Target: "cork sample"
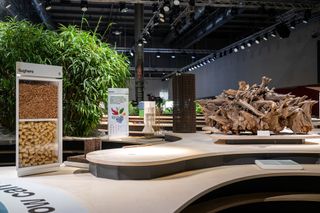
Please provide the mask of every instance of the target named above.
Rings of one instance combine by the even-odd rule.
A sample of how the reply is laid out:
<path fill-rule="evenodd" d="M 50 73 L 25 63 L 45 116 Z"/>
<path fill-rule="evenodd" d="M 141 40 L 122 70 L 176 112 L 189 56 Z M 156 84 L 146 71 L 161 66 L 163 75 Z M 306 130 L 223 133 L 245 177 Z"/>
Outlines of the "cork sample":
<path fill-rule="evenodd" d="M 57 126 L 55 122 L 19 122 L 19 167 L 26 167 L 33 166 L 50 164 L 58 162 L 57 149 L 58 146 L 57 141 Z"/>
<path fill-rule="evenodd" d="M 28 119 L 49 118 L 58 118 L 58 89 L 57 85 L 55 85 L 43 82 L 37 82 L 33 81 L 31 82 L 20 82 L 19 87 L 19 115 L 20 119 Z"/>

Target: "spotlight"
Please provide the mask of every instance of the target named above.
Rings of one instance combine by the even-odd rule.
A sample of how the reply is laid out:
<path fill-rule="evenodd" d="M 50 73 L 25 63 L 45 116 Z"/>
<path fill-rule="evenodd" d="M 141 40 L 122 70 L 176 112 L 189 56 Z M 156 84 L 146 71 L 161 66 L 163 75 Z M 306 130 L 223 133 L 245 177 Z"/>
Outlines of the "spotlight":
<path fill-rule="evenodd" d="M 175 55 L 171 55 L 171 58 L 174 59 L 177 57 Z"/>
<path fill-rule="evenodd" d="M 157 52 L 156 57 L 156 58 L 160 58 L 161 57 L 159 52 L 158 54 Z"/>
<path fill-rule="evenodd" d="M 169 1 L 165 1 L 163 8 L 163 9 L 165 12 L 169 12 L 170 10 L 170 5 Z"/>
<path fill-rule="evenodd" d="M 288 38 L 290 35 L 290 30 L 286 24 L 282 23 L 276 26 L 276 30 L 278 34 L 280 37 L 281 38 Z"/>
<path fill-rule="evenodd" d="M 117 36 L 121 35 L 122 33 L 122 32 L 118 30 L 114 30 L 116 31 L 113 31 L 113 34 Z"/>
<path fill-rule="evenodd" d="M 210 64 L 208 63 L 211 63 L 211 61 L 212 60 L 208 59 L 207 58 L 206 63 Z"/>
<path fill-rule="evenodd" d="M 162 74 L 165 75 L 167 73 L 163 72 Z"/>
<path fill-rule="evenodd" d="M 180 4 L 180 1 L 178 0 L 174 0 L 173 3 L 176 7 L 177 6 Z"/>
<path fill-rule="evenodd" d="M 190 67 L 188 70 L 189 72 L 193 70 L 191 69 Z"/>
<path fill-rule="evenodd" d="M 48 11 L 52 9 L 51 0 L 49 0 L 45 2 L 45 9 Z"/>
<path fill-rule="evenodd" d="M 259 44 L 260 43 L 260 39 L 258 38 L 256 38 L 255 41 L 256 44 Z"/>
<path fill-rule="evenodd" d="M 311 10 L 306 10 L 304 14 L 303 21 L 301 21 L 305 24 L 307 24 L 309 21 L 311 17 Z"/>
<path fill-rule="evenodd" d="M 270 35 L 273 37 L 276 37 L 276 34 L 273 30 Z"/>
<path fill-rule="evenodd" d="M 145 44 L 147 44 L 147 40 L 143 37 L 142 38 L 142 42 Z"/>
<path fill-rule="evenodd" d="M 119 5 L 119 9 L 121 13 L 125 13 L 128 12 L 128 7 L 126 7 L 126 3 L 124 2 L 120 2 Z"/>
<path fill-rule="evenodd" d="M 143 46 L 143 41 L 141 40 L 138 41 L 138 46 L 141 47 Z"/>
<path fill-rule="evenodd" d="M 206 61 L 203 61 L 203 65 L 206 65 Z"/>
<path fill-rule="evenodd" d="M 243 51 L 245 49 L 245 45 L 243 44 L 241 44 L 240 47 Z"/>
<path fill-rule="evenodd" d="M 251 47 L 252 45 L 250 41 L 247 43 L 247 47 Z"/>
<path fill-rule="evenodd" d="M 266 33 L 262 38 L 265 42 L 266 41 L 268 40 L 268 37 Z"/>
<path fill-rule="evenodd" d="M 132 50 L 130 50 L 129 53 L 131 56 L 134 56 L 134 54 Z"/>
<path fill-rule="evenodd" d="M 215 61 L 215 57 L 214 57 L 210 59 L 213 63 Z"/>
<path fill-rule="evenodd" d="M 163 8 L 161 8 L 159 13 L 159 17 L 161 18 L 165 18 L 164 17 L 165 12 Z"/>
<path fill-rule="evenodd" d="M 236 54 L 239 50 L 236 46 L 233 50 Z"/>
<path fill-rule="evenodd" d="M 88 10 L 88 4 L 87 0 L 81 0 L 81 9 L 84 13 L 85 12 Z"/>
<path fill-rule="evenodd" d="M 161 17 L 159 18 L 160 22 L 164 23 L 165 21 L 165 19 Z"/>
<path fill-rule="evenodd" d="M 200 67 L 199 63 L 198 65 L 196 65 L 197 68 L 201 68 Z"/>
<path fill-rule="evenodd" d="M 295 21 L 292 21 L 290 24 L 290 29 L 294 30 L 295 28 L 296 30 L 296 25 Z"/>
<path fill-rule="evenodd" d="M 197 58 L 193 55 L 190 57 L 193 59 Z"/>
<path fill-rule="evenodd" d="M 7 4 L 5 8 L 8 9 L 11 7 L 11 4 L 8 4 L 8 6 Z"/>

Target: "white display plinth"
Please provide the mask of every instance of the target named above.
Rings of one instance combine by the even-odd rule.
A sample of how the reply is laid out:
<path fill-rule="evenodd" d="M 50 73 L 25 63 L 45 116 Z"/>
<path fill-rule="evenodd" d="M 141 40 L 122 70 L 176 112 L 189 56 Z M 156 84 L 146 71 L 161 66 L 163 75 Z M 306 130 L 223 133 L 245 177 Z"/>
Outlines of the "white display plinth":
<path fill-rule="evenodd" d="M 155 106 L 155 102 L 153 101 L 144 101 L 144 127 L 142 132 L 145 134 L 153 134 L 154 132 L 153 126 L 155 123 L 156 110 Z"/>

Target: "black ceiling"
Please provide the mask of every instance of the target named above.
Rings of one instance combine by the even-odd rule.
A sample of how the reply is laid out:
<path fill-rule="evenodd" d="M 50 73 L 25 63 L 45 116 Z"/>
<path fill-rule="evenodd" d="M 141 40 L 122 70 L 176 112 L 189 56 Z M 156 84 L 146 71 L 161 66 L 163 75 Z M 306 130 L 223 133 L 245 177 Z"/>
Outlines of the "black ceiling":
<path fill-rule="evenodd" d="M 227 8 L 218 8 L 209 6 L 201 7 L 203 11 L 195 21 L 191 21 L 187 16 L 175 25 L 171 23 L 179 16 L 179 12 L 170 12 L 166 14 L 166 21 L 157 26 L 152 34 L 152 38 L 156 41 L 160 42 L 167 47 L 184 48 L 188 46 L 188 48 L 217 49 L 233 41 L 241 38 L 273 24 L 277 21 L 275 18 L 288 10 L 283 9 L 247 8 L 241 9 L 235 7 L 232 11 L 232 17 L 222 25 L 206 35 L 202 39 L 217 39 L 220 41 L 209 45 L 201 45 L 201 39 L 199 44 L 196 43 L 190 47 L 186 44 L 181 44 L 181 40 L 188 39 L 188 35 L 192 35 L 201 34 L 201 28 L 206 26 L 203 22 L 211 20 L 215 18 L 212 14 L 225 10 Z M 83 25 L 86 28 L 94 29 L 98 24 L 100 18 L 99 30 L 102 33 L 107 29 L 110 23 L 113 23 L 108 35 L 111 40 L 118 39 L 111 33 L 117 31 L 122 32 L 122 36 L 134 37 L 134 5 L 127 3 L 128 11 L 124 13 L 119 12 L 119 3 L 114 3 L 88 2 L 88 9 L 85 13 L 81 11 L 81 1 L 72 1 L 62 0 L 60 1 L 53 1 L 51 10 L 47 11 L 56 27 L 61 24 L 65 25 L 72 24 L 81 25 L 81 21 L 83 17 L 88 20 L 89 26 Z M 144 5 L 144 20 L 145 26 L 153 15 L 152 9 L 152 5 Z M 177 27 L 183 28 L 182 24 L 188 26 L 180 33 L 175 32 Z M 188 5 L 180 7 L 176 10 L 182 12 Z M 128 47 L 132 45 L 130 38 L 128 38 L 126 44 Z M 174 38 L 165 40 L 170 34 L 174 34 Z M 155 47 L 160 47 L 156 43 Z"/>
<path fill-rule="evenodd" d="M 173 0 L 170 0 L 171 7 L 170 11 L 165 14 L 165 22 L 155 27 L 152 26 L 151 35 L 148 44 L 145 45 L 146 48 L 187 49 L 217 50 L 277 23 L 281 20 L 281 16 L 289 11 L 297 12 L 318 8 L 319 0 L 305 0 L 301 1 L 279 0 L 250 1 L 241 0 L 237 1 L 233 0 L 195 0 L 195 6 L 190 5 L 190 0 L 180 0 L 180 6 L 173 6 Z M 120 47 L 125 47 L 130 48 L 135 44 L 134 36 L 135 22 L 134 11 L 134 3 L 139 2 L 144 4 L 144 25 L 146 25 L 154 15 L 153 10 L 153 3 L 161 3 L 164 1 L 138 0 L 87 0 L 87 12 L 82 12 L 81 7 L 84 1 L 78 0 L 2 0 L 7 3 L 11 2 L 21 7 L 24 4 L 33 5 L 33 11 L 40 4 L 42 7 L 42 20 L 52 25 L 54 29 L 58 28 L 60 24 L 65 25 L 71 24 L 81 26 L 83 16 L 87 20 L 87 24 L 83 22 L 82 27 L 85 29 L 95 29 L 99 24 L 99 31 L 102 35 L 106 31 L 105 39 L 113 45 Z M 184 62 L 173 64 L 178 68 L 192 62 L 194 59 L 190 60 L 181 60 Z M 127 12 L 120 12 L 120 2 L 126 2 Z M 149 67 L 155 67 L 154 63 L 147 57 L 154 57 L 154 52 L 153 55 L 145 57 L 149 60 Z M 5 13 L 5 5 L 0 5 L 0 11 L 3 16 Z M 52 6 L 49 10 L 45 9 L 48 3 Z M 114 35 L 118 30 L 122 35 Z M 199 58 L 207 54 L 198 54 Z"/>

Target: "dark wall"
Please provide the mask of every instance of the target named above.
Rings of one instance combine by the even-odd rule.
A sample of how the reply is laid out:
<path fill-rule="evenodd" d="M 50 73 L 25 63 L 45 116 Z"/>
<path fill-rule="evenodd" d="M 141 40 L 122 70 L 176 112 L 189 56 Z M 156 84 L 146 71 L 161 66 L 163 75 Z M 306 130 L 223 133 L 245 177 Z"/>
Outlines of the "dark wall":
<path fill-rule="evenodd" d="M 196 97 L 199 98 L 213 96 L 221 93 L 223 89 L 234 88 L 238 88 L 238 81 L 243 80 L 251 84 L 260 82 L 263 75 L 272 78 L 271 87 L 279 88 L 313 84 L 317 83 L 318 79 L 317 66 L 317 39 L 312 38 L 312 34 L 319 29 L 319 22 L 297 26 L 288 39 L 270 38 L 269 40 L 245 49 L 235 53 L 230 54 L 219 59 L 212 63 L 208 64 L 193 71 L 196 75 Z"/>

